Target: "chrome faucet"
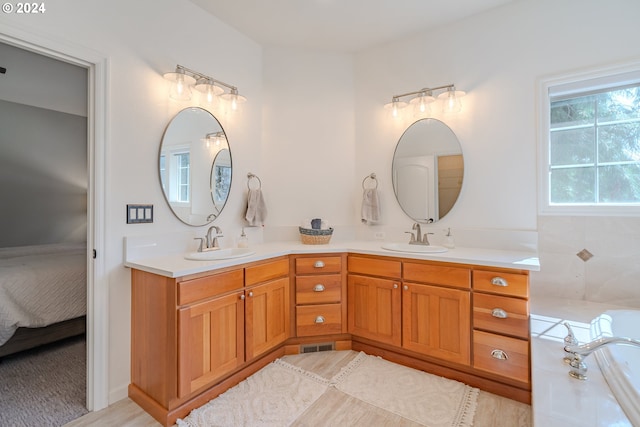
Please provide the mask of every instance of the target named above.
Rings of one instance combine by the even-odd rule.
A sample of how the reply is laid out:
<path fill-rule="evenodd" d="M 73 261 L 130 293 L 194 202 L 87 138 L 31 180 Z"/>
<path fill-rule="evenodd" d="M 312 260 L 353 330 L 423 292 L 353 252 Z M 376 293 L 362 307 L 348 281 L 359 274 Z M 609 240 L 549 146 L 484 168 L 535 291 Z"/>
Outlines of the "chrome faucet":
<path fill-rule="evenodd" d="M 416 233 L 410 232 L 405 232 L 411 235 L 409 244 L 422 245 L 430 245 L 428 239 L 428 235 L 433 233 L 424 233 L 424 236 L 422 233 L 420 224 L 416 222 L 412 225 L 412 230 L 416 231 Z"/>
<path fill-rule="evenodd" d="M 565 345 L 565 352 L 570 353 L 573 357 L 569 364 L 571 368 L 569 374 L 571 377 L 582 380 L 587 379 L 587 365 L 582 360 L 594 351 L 606 345 L 613 344 L 619 344 L 636 346 L 640 347 L 640 340 L 633 339 L 625 337 L 603 337 L 582 345 Z"/>
<path fill-rule="evenodd" d="M 224 237 L 221 230 L 218 226 L 212 225 L 208 230 L 206 236 L 206 249 L 212 250 L 219 249 L 219 245 L 218 240 L 219 237 Z M 215 235 L 213 234 L 213 230 L 215 230 Z"/>

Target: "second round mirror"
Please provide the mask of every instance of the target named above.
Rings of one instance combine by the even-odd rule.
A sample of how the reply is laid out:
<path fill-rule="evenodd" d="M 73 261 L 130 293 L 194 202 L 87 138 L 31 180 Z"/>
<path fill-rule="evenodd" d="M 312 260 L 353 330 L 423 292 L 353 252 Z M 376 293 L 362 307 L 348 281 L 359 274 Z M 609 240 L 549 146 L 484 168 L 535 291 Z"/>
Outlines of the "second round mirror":
<path fill-rule="evenodd" d="M 416 222 L 429 223 L 440 220 L 452 209 L 461 191 L 464 171 L 464 163 L 461 146 L 456 136 L 448 126 L 437 119 L 428 118 L 416 121 L 406 129 L 397 144 L 392 162 L 392 177 L 394 192 L 399 204 L 405 213 Z"/>

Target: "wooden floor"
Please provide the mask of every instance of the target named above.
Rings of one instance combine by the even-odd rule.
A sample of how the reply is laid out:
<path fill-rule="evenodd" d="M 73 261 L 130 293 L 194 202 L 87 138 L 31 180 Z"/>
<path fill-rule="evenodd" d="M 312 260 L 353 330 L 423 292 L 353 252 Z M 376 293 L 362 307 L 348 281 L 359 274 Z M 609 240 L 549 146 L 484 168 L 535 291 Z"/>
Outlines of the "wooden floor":
<path fill-rule="evenodd" d="M 418 425 L 401 417 L 375 408 L 369 405 L 362 405 L 355 399 L 344 399 L 344 394 L 333 393 L 330 389 L 294 422 L 293 426 L 320 426 L 349 425 L 345 420 L 347 413 L 351 425 L 366 426 L 415 426 Z M 481 391 L 478 398 L 478 402 L 473 427 L 528 427 L 532 426 L 530 406 L 522 403 Z M 156 421 L 128 398 L 120 401 L 101 411 L 90 413 L 66 425 L 67 427 L 117 425 L 134 427 L 161 426 Z M 287 362 L 325 377 L 331 377 L 336 374 L 356 356 L 357 352 L 348 351 L 344 352 L 324 352 L 282 357 Z"/>

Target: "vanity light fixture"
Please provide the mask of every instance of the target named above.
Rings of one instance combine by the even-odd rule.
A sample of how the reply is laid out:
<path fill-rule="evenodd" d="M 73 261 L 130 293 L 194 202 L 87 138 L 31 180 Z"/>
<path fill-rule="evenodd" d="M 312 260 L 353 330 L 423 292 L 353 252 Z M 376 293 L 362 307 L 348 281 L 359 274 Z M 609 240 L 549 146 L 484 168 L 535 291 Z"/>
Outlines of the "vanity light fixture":
<path fill-rule="evenodd" d="M 239 104 L 246 101 L 245 97 L 238 94 L 237 87 L 177 64 L 175 72 L 164 73 L 165 79 L 172 81 L 170 93 L 170 98 L 178 100 L 189 100 L 191 97 L 191 87 L 193 87 L 205 96 L 205 102 L 209 104 L 215 104 L 218 97 L 222 98 L 229 101 L 232 110 L 238 110 Z"/>
<path fill-rule="evenodd" d="M 429 116 L 431 111 L 431 104 L 437 101 L 434 95 L 438 92 L 442 92 L 437 95 L 437 99 L 443 100 L 443 112 L 461 111 L 461 103 L 459 98 L 465 95 L 465 92 L 456 90 L 453 84 L 430 88 L 423 88 L 419 90 L 398 95 L 394 95 L 391 102 L 385 105 L 385 109 L 390 109 L 392 117 L 399 117 L 399 109 L 406 107 L 408 104 L 400 99 L 405 97 L 414 96 L 408 103 L 413 106 L 414 111 L 414 115 L 422 117 Z"/>
<path fill-rule="evenodd" d="M 204 140 L 206 144 L 207 148 L 209 148 L 211 144 L 212 143 L 213 143 L 217 146 L 219 146 L 226 138 L 226 137 L 223 131 L 219 131 L 217 132 L 207 133 Z"/>

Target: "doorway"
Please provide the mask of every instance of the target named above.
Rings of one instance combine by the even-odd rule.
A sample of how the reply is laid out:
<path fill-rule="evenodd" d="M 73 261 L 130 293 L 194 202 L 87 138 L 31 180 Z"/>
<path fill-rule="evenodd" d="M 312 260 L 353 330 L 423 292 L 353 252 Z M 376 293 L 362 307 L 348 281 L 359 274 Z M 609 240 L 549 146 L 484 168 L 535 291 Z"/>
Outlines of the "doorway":
<path fill-rule="evenodd" d="M 94 51 L 66 43 L 59 43 L 48 37 L 41 37 L 21 30 L 7 26 L 0 33 L 0 42 L 21 49 L 83 68 L 87 74 L 86 94 L 87 118 L 87 156 L 86 229 L 87 259 L 86 316 L 86 356 L 87 368 L 86 391 L 86 405 L 88 410 L 95 411 L 108 406 L 108 322 L 107 315 L 108 309 L 107 280 L 105 272 L 105 221 L 106 201 L 105 188 L 107 117 L 108 106 L 107 91 L 107 77 L 108 61 L 106 57 Z"/>

